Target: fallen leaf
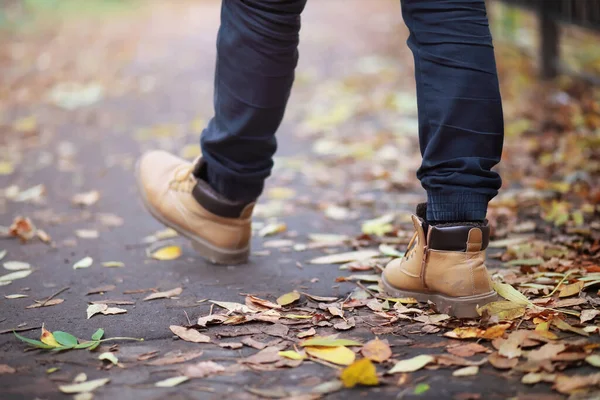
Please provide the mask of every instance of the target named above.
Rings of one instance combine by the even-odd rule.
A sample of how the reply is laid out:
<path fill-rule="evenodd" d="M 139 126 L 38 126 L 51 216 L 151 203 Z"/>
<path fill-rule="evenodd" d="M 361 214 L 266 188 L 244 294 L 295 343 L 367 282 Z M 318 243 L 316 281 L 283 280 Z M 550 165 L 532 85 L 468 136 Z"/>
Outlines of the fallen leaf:
<path fill-rule="evenodd" d="M 566 331 L 576 333 L 583 336 L 589 336 L 589 333 L 588 333 L 582 329 L 574 327 L 570 325 L 566 322 L 560 319 L 556 318 L 552 320 L 552 324 L 559 329 L 563 331 Z"/>
<path fill-rule="evenodd" d="M 312 388 L 311 392 L 320 395 L 324 395 L 328 394 L 333 393 L 340 390 L 344 387 L 342 381 L 335 379 L 337 380 L 327 381 L 315 386 Z"/>
<path fill-rule="evenodd" d="M 203 361 L 186 367 L 183 372 L 184 375 L 190 378 L 202 378 L 214 375 L 225 371 L 224 367 L 214 362 L 210 361 Z"/>
<path fill-rule="evenodd" d="M 87 311 L 87 319 L 89 319 L 94 315 L 102 312 L 108 309 L 108 305 L 104 304 L 92 304 L 87 307 L 86 313 Z"/>
<path fill-rule="evenodd" d="M 387 340 L 380 340 L 379 337 L 368 342 L 362 347 L 361 352 L 364 357 L 373 361 L 380 363 L 387 361 L 392 356 L 392 352 Z"/>
<path fill-rule="evenodd" d="M 270 309 L 281 309 L 281 305 L 273 303 L 267 300 L 261 299 L 255 296 L 250 295 L 246 297 L 247 301 L 251 301 L 250 302 L 262 307 Z"/>
<path fill-rule="evenodd" d="M 99 200 L 100 196 L 100 192 L 96 190 L 91 191 L 77 194 L 73 196 L 71 200 L 74 205 L 79 206 L 90 206 L 94 204 Z"/>
<path fill-rule="evenodd" d="M 396 363 L 393 368 L 386 373 L 391 374 L 401 372 L 414 372 L 424 367 L 428 364 L 433 362 L 436 359 L 432 356 L 428 355 L 420 355 L 409 359 L 403 360 Z"/>
<path fill-rule="evenodd" d="M 203 351 L 194 351 L 183 353 L 183 354 L 179 351 L 167 353 L 164 357 L 150 361 L 145 365 L 158 366 L 162 366 L 169 365 L 186 362 L 194 359 L 200 357 L 203 353 Z"/>
<path fill-rule="evenodd" d="M 352 261 L 363 261 L 377 256 L 380 254 L 379 251 L 373 250 L 360 250 L 362 251 L 357 251 L 335 254 L 316 258 L 309 261 L 312 264 L 335 264 L 344 263 Z"/>
<path fill-rule="evenodd" d="M 491 317 L 497 317 L 499 321 L 508 320 L 513 320 L 521 317 L 525 314 L 526 308 L 525 306 L 508 301 L 499 301 L 493 302 L 487 304 L 482 307 L 477 308 L 477 312 L 482 316 L 485 312 Z"/>
<path fill-rule="evenodd" d="M 98 356 L 98 359 L 104 361 L 104 360 L 108 361 L 114 365 L 117 365 L 118 363 L 118 358 L 111 352 L 104 352 Z"/>
<path fill-rule="evenodd" d="M 587 363 L 595 367 L 600 368 L 600 355 L 595 354 L 586 357 L 585 360 Z"/>
<path fill-rule="evenodd" d="M 30 275 L 32 271 L 33 270 L 26 269 L 28 270 L 21 270 L 0 276 L 0 282 L 11 282 L 15 280 L 24 278 Z"/>
<path fill-rule="evenodd" d="M 287 230 L 287 225 L 284 223 L 270 223 L 272 224 L 268 224 L 261 229 L 258 233 L 260 237 L 272 236 L 273 235 L 284 232 Z"/>
<path fill-rule="evenodd" d="M 504 357 L 500 356 L 496 351 L 488 356 L 488 362 L 494 367 L 501 370 L 511 369 L 515 367 L 519 362 L 518 358 L 511 359 Z"/>
<path fill-rule="evenodd" d="M 283 357 L 294 360 L 303 360 L 307 357 L 305 355 L 292 350 L 287 350 L 289 351 L 280 351 L 278 354 L 282 357 Z"/>
<path fill-rule="evenodd" d="M 151 257 L 157 260 L 165 261 L 178 259 L 182 253 L 181 247 L 174 245 L 163 247 L 151 253 Z"/>
<path fill-rule="evenodd" d="M 528 352 L 526 357 L 530 361 L 539 362 L 548 359 L 552 359 L 561 352 L 565 350 L 567 346 L 563 344 L 559 344 L 547 343 L 538 349 Z"/>
<path fill-rule="evenodd" d="M 13 294 L 4 296 L 6 299 L 12 299 L 27 298 L 28 296 L 29 295 L 21 294 Z"/>
<path fill-rule="evenodd" d="M 266 344 L 255 340 L 256 339 L 248 338 L 244 338 L 240 341 L 245 345 L 259 350 L 261 350 L 268 346 Z"/>
<path fill-rule="evenodd" d="M 494 281 L 493 286 L 494 290 L 502 297 L 509 301 L 519 305 L 526 306 L 532 306 L 531 301 L 527 297 L 510 285 Z"/>
<path fill-rule="evenodd" d="M 36 232 L 36 228 L 33 224 L 30 219 L 25 217 L 17 216 L 9 228 L 9 235 L 15 237 L 19 238 L 23 243 L 33 238 Z"/>
<path fill-rule="evenodd" d="M 42 325 L 42 329 L 41 327 L 42 332 L 40 340 L 45 344 L 50 346 L 53 347 L 61 347 L 61 346 L 56 340 L 51 332 L 45 329 L 44 325 Z"/>
<path fill-rule="evenodd" d="M 345 339 L 341 339 L 326 337 L 315 337 L 304 341 L 300 343 L 300 346 L 310 346 L 327 347 L 350 346 L 362 346 L 361 343 L 353 340 Z"/>
<path fill-rule="evenodd" d="M 223 315 L 217 314 L 212 314 L 207 316 L 201 317 L 198 319 L 197 324 L 201 327 L 205 327 L 209 323 L 214 323 L 216 322 L 221 323 L 227 320 L 228 318 L 229 317 Z"/>
<path fill-rule="evenodd" d="M 267 347 L 257 353 L 250 356 L 246 358 L 241 361 L 242 363 L 255 364 L 264 364 L 273 363 L 279 360 L 280 358 L 279 352 L 279 348 L 271 346 L 272 347 Z"/>
<path fill-rule="evenodd" d="M 351 350 L 343 346 L 335 347 L 312 347 L 308 346 L 304 348 L 306 353 L 313 357 L 315 357 L 335 364 L 342 365 L 350 365 L 354 362 L 355 358 L 355 353 Z"/>
<path fill-rule="evenodd" d="M 142 241 L 147 244 L 155 243 L 155 242 L 167 239 L 173 238 L 178 236 L 178 233 L 174 230 L 170 228 L 168 228 L 155 232 L 155 234 L 145 237 Z"/>
<path fill-rule="evenodd" d="M 414 394 L 419 395 L 420 395 L 426 392 L 430 389 L 430 385 L 425 383 L 421 383 L 417 384 L 413 392 Z"/>
<path fill-rule="evenodd" d="M 210 302 L 223 308 L 228 310 L 230 312 L 234 312 L 246 314 L 247 313 L 256 313 L 256 311 L 251 309 L 247 306 L 243 304 L 234 302 L 228 302 L 216 301 L 210 300 Z"/>
<path fill-rule="evenodd" d="M 110 307 L 105 310 L 101 311 L 101 313 L 105 315 L 109 315 L 122 314 L 127 312 L 127 310 L 125 309 L 114 307 Z"/>
<path fill-rule="evenodd" d="M 223 348 L 235 349 L 239 349 L 243 347 L 243 344 L 239 342 L 226 342 L 224 343 L 219 343 L 219 346 Z"/>
<path fill-rule="evenodd" d="M 175 297 L 181 294 L 183 290 L 181 287 L 179 287 L 167 291 L 161 292 L 152 293 L 144 298 L 143 301 L 147 301 L 157 299 L 170 298 Z"/>
<path fill-rule="evenodd" d="M 435 362 L 440 366 L 460 366 L 464 367 L 469 366 L 480 366 L 486 363 L 488 359 L 484 358 L 477 360 L 470 360 L 455 355 L 449 354 L 443 354 L 435 356 Z"/>
<path fill-rule="evenodd" d="M 311 328 L 306 331 L 299 332 L 297 335 L 297 337 L 301 339 L 304 338 L 308 337 L 313 336 L 316 334 L 316 330 L 313 328 Z"/>
<path fill-rule="evenodd" d="M 586 388 L 592 386 L 596 386 L 600 385 L 600 373 L 597 373 L 589 375 L 557 375 L 552 388 L 563 394 L 569 394 L 574 392 L 580 389 Z"/>
<path fill-rule="evenodd" d="M 354 317 L 352 317 L 339 322 L 338 322 L 333 325 L 335 330 L 348 330 L 353 328 L 356 326 L 356 322 Z"/>
<path fill-rule="evenodd" d="M 336 297 L 327 297 L 312 295 L 308 293 L 302 292 L 300 293 L 313 300 L 319 302 L 334 302 L 338 300 L 338 298 Z"/>
<path fill-rule="evenodd" d="M 87 375 L 84 373 L 78 373 L 73 380 L 73 383 L 81 383 L 87 381 Z"/>
<path fill-rule="evenodd" d="M 14 271 L 31 269 L 31 265 L 29 263 L 17 261 L 8 261 L 3 264 L 3 265 L 5 269 Z"/>
<path fill-rule="evenodd" d="M 556 375 L 554 374 L 542 373 L 536 373 L 530 372 L 523 376 L 520 383 L 532 385 L 543 381 L 543 382 L 547 382 L 552 383 L 556 379 Z"/>
<path fill-rule="evenodd" d="M 469 366 L 453 371 L 452 375 L 456 377 L 461 377 L 472 376 L 477 375 L 479 371 L 479 367 L 477 366 Z"/>
<path fill-rule="evenodd" d="M 180 384 L 189 380 L 189 377 L 185 376 L 178 376 L 176 377 L 168 378 L 164 380 L 159 381 L 154 384 L 155 387 L 162 387 L 167 388 L 174 387 Z"/>
<path fill-rule="evenodd" d="M 283 306 L 285 306 L 291 304 L 296 301 L 300 299 L 300 293 L 299 293 L 295 291 L 283 295 L 279 297 L 278 297 L 276 301 L 278 305 Z"/>
<path fill-rule="evenodd" d="M 369 358 L 364 358 L 353 363 L 349 366 L 342 370 L 340 378 L 346 388 L 351 388 L 357 385 L 374 386 L 379 384 L 376 368 Z"/>
<path fill-rule="evenodd" d="M 334 316 L 340 317 L 340 318 L 344 319 L 344 312 L 340 309 L 334 306 L 331 306 L 327 307 L 328 312 Z"/>
<path fill-rule="evenodd" d="M 159 351 L 151 351 L 139 355 L 137 358 L 138 361 L 147 361 L 147 360 L 155 358 L 158 355 Z"/>
<path fill-rule="evenodd" d="M 37 302 L 26 307 L 26 309 L 31 309 L 44 307 L 48 307 L 60 304 L 64 302 L 64 299 L 58 298 L 54 299 L 53 299 L 46 301 L 37 301 Z"/>
<path fill-rule="evenodd" d="M 0 375 L 5 374 L 12 374 L 16 372 L 16 369 L 6 364 L 0 364 Z"/>
<path fill-rule="evenodd" d="M 582 311 L 580 317 L 580 321 L 582 324 L 586 322 L 590 321 L 594 319 L 600 314 L 600 310 L 594 309 L 588 309 Z"/>
<path fill-rule="evenodd" d="M 499 355 L 503 356 L 510 359 L 520 357 L 522 353 L 521 346 L 528 336 L 528 332 L 526 331 L 520 330 L 511 332 L 508 337 L 500 346 L 498 350 Z"/>
<path fill-rule="evenodd" d="M 461 357 L 471 357 L 478 353 L 486 353 L 488 350 L 488 348 L 477 343 L 470 343 L 466 344 L 460 344 L 448 346 L 446 350 L 449 353 Z"/>
<path fill-rule="evenodd" d="M 84 382 L 65 385 L 59 385 L 59 390 L 64 393 L 69 394 L 80 393 L 84 393 L 91 392 L 98 388 L 103 386 L 111 380 L 108 378 L 102 378 L 104 379 L 99 379 L 87 381 Z"/>
<path fill-rule="evenodd" d="M 114 214 L 106 213 L 98 213 L 100 214 L 96 214 L 96 218 L 101 224 L 106 226 L 109 227 L 117 227 L 123 225 L 124 221 L 123 218 L 120 217 Z"/>
<path fill-rule="evenodd" d="M 114 290 L 117 287 L 114 285 L 106 285 L 99 287 L 90 290 L 85 294 L 88 295 L 97 294 L 106 292 Z"/>
<path fill-rule="evenodd" d="M 75 230 L 75 235 L 80 238 L 85 239 L 95 239 L 99 237 L 99 233 L 97 230 L 85 229 L 77 229 L 79 230 Z"/>
<path fill-rule="evenodd" d="M 101 262 L 102 266 L 109 268 L 120 268 L 125 267 L 125 264 L 123 262 L 117 261 L 109 261 L 107 262 Z"/>
<path fill-rule="evenodd" d="M 91 257 L 87 256 L 77 262 L 73 265 L 73 269 L 77 269 L 86 268 L 90 267 L 93 263 L 93 259 Z"/>
<path fill-rule="evenodd" d="M 180 326 L 172 325 L 168 328 L 176 335 L 180 338 L 184 340 L 189 342 L 200 343 L 208 343 L 211 341 L 210 337 L 199 332 L 195 329 L 191 328 L 187 328 Z"/>
<path fill-rule="evenodd" d="M 581 281 L 576 281 L 575 283 L 561 286 L 561 289 L 559 293 L 559 297 L 561 298 L 565 297 L 569 297 L 580 293 L 583 288 L 584 288 L 585 282 Z"/>

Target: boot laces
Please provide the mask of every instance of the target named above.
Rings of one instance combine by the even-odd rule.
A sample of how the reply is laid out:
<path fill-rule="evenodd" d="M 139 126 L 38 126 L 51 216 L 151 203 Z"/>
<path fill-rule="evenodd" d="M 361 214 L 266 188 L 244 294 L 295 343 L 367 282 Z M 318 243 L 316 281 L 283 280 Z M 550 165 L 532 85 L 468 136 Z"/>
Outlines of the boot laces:
<path fill-rule="evenodd" d="M 169 184 L 169 188 L 175 191 L 191 192 L 197 182 L 193 174 L 194 166 L 193 164 L 189 165 L 185 164 L 177 167 L 175 170 L 173 178 Z"/>
<path fill-rule="evenodd" d="M 412 237 L 407 247 L 407 251 L 405 254 L 405 258 L 407 259 L 411 258 L 414 253 L 415 253 L 418 243 L 418 232 L 415 232 Z"/>

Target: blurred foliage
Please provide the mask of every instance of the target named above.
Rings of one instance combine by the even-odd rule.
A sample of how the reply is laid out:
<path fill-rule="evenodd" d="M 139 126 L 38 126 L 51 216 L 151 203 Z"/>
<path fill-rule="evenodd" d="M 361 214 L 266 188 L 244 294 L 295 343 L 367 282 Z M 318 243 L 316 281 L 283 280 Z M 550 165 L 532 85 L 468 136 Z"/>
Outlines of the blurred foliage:
<path fill-rule="evenodd" d="M 104 17 L 117 13 L 134 10 L 141 0 L 3 0 L 0 6 L 0 29 L 19 30 L 30 28 L 44 22 L 51 22 L 67 18 L 77 18 Z"/>

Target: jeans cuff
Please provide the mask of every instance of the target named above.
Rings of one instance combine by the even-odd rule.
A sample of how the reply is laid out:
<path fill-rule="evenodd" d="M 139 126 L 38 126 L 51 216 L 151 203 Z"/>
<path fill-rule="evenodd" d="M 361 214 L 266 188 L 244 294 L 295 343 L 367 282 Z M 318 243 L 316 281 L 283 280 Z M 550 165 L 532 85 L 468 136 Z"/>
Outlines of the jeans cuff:
<path fill-rule="evenodd" d="M 444 221 L 452 222 L 457 221 L 483 221 L 486 217 L 488 204 L 490 196 L 476 193 L 433 193 L 429 192 L 427 203 L 427 220 L 439 222 Z"/>
<path fill-rule="evenodd" d="M 214 168 L 209 167 L 207 170 L 207 181 L 212 188 L 227 199 L 233 202 L 240 202 L 249 203 L 255 201 L 260 195 L 264 188 L 264 181 L 248 181 L 248 179 L 242 179 L 232 176 L 220 173 Z"/>

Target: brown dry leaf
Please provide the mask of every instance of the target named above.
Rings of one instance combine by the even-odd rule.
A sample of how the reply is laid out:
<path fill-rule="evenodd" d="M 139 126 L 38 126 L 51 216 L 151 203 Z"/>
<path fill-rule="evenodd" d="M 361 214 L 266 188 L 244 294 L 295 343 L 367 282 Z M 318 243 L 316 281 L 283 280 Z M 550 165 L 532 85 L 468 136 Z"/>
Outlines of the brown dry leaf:
<path fill-rule="evenodd" d="M 86 206 L 90 206 L 94 204 L 99 200 L 100 196 L 100 192 L 96 190 L 92 190 L 92 191 L 80 193 L 73 196 L 71 200 L 74 205 L 79 206 L 85 207 Z"/>
<path fill-rule="evenodd" d="M 498 350 L 499 355 L 503 356 L 510 359 L 520 357 L 522 353 L 521 346 L 528 336 L 530 332 L 522 330 L 518 330 L 510 333 L 508 337 L 500 346 Z"/>
<path fill-rule="evenodd" d="M 159 351 L 150 351 L 152 352 L 147 352 L 139 355 L 137 358 L 138 361 L 147 361 L 147 360 L 155 358 L 158 355 Z"/>
<path fill-rule="evenodd" d="M 295 291 L 288 293 L 278 297 L 276 301 L 278 305 L 283 306 L 285 306 L 291 304 L 296 301 L 300 299 L 300 293 Z"/>
<path fill-rule="evenodd" d="M 268 309 L 280 309 L 282 308 L 280 304 L 276 304 L 271 302 L 267 300 L 261 299 L 255 296 L 250 295 L 246 297 L 246 304 L 249 305 L 248 302 Z"/>
<path fill-rule="evenodd" d="M 234 349 L 239 349 L 243 347 L 243 344 L 239 342 L 225 342 L 223 343 L 219 343 L 218 345 L 223 348 Z"/>
<path fill-rule="evenodd" d="M 210 343 L 211 340 L 209 336 L 203 334 L 192 328 L 188 328 L 181 326 L 171 325 L 169 328 L 172 332 L 180 338 L 186 341 L 196 343 Z"/>
<path fill-rule="evenodd" d="M 368 342 L 362 347 L 361 352 L 363 356 L 375 362 L 381 363 L 386 361 L 391 358 L 392 354 L 391 349 L 387 340 L 380 340 L 379 337 Z"/>
<path fill-rule="evenodd" d="M 34 304 L 27 306 L 26 309 L 30 309 L 43 307 L 47 307 L 56 305 L 60 304 L 64 302 L 64 299 L 63 299 L 57 298 L 59 299 L 52 299 L 45 302 L 41 301 L 37 302 Z"/>
<path fill-rule="evenodd" d="M 246 358 L 241 360 L 242 363 L 253 364 L 265 364 L 272 363 L 276 362 L 280 360 L 279 351 L 280 351 L 278 347 L 272 347 L 267 347 L 255 354 Z"/>
<path fill-rule="evenodd" d="M 190 378 L 202 378 L 218 374 L 225 371 L 224 367 L 212 361 L 204 361 L 191 365 L 187 366 L 183 371 L 184 375 Z"/>
<path fill-rule="evenodd" d="M 304 295 L 312 300 L 319 302 L 334 302 L 338 300 L 338 298 L 336 297 L 328 297 L 318 296 L 310 294 L 303 292 L 300 293 Z"/>
<path fill-rule="evenodd" d="M 260 350 L 264 349 L 267 345 L 267 344 L 254 340 L 256 339 L 248 338 L 242 338 L 241 343 L 249 347 L 251 347 Z"/>
<path fill-rule="evenodd" d="M 488 360 L 491 365 L 497 369 L 503 370 L 510 369 L 514 368 L 519 362 L 518 358 L 508 359 L 510 358 L 503 357 L 498 354 L 498 352 L 494 352 L 488 356 Z"/>
<path fill-rule="evenodd" d="M 355 327 L 356 326 L 356 322 L 354 316 L 350 318 L 346 319 L 343 321 L 336 323 L 333 325 L 334 329 L 343 331 L 351 329 Z"/>
<path fill-rule="evenodd" d="M 0 375 L 5 374 L 12 374 L 16 372 L 16 369 L 6 364 L 0 364 Z"/>
<path fill-rule="evenodd" d="M 196 358 L 200 357 L 203 353 L 203 351 L 193 351 L 186 353 L 181 353 L 181 351 L 177 351 L 168 353 L 163 357 L 146 363 L 146 365 L 158 366 L 162 366 L 175 364 L 189 361 Z"/>
<path fill-rule="evenodd" d="M 502 337 L 511 324 L 500 324 L 490 327 L 485 330 L 475 327 L 460 327 L 456 328 L 452 331 L 446 332 L 443 336 L 455 339 L 466 339 L 481 338 L 490 340 L 495 338 Z"/>
<path fill-rule="evenodd" d="M 446 349 L 448 353 L 461 357 L 470 357 L 478 353 L 484 353 L 488 352 L 488 348 L 477 343 L 470 343 L 466 344 L 456 344 L 448 346 Z"/>
<path fill-rule="evenodd" d="M 335 306 L 328 306 L 327 309 L 331 315 L 339 317 L 343 319 L 344 319 L 344 313 L 342 310 Z"/>
<path fill-rule="evenodd" d="M 313 328 L 311 328 L 306 331 L 299 332 L 297 335 L 297 337 L 301 339 L 304 338 L 308 337 L 313 336 L 316 334 L 316 330 Z"/>
<path fill-rule="evenodd" d="M 589 375 L 574 375 L 570 376 L 564 375 L 557 375 L 552 388 L 563 394 L 570 394 L 580 389 L 588 388 L 588 387 L 600 385 L 600 373 L 596 373 Z"/>
<path fill-rule="evenodd" d="M 596 316 L 600 315 L 600 310 L 594 309 L 590 309 L 586 310 L 582 310 L 580 317 L 580 321 L 582 324 L 589 321 L 593 320 Z"/>
<path fill-rule="evenodd" d="M 114 290 L 117 287 L 114 285 L 105 285 L 103 286 L 92 289 L 91 289 L 85 294 L 88 295 L 97 294 L 106 292 Z"/>
<path fill-rule="evenodd" d="M 212 314 L 207 316 L 201 317 L 198 319 L 197 324 L 198 325 L 202 327 L 206 327 L 207 324 L 212 323 L 221 323 L 225 322 L 228 318 L 228 317 L 223 315 L 217 314 Z"/>
<path fill-rule="evenodd" d="M 181 294 L 183 290 L 181 287 L 178 287 L 167 291 L 154 293 L 149 295 L 142 300 L 147 301 L 156 299 L 171 298 L 177 296 Z"/>
<path fill-rule="evenodd" d="M 563 344 L 556 344 L 548 343 L 536 350 L 533 350 L 527 353 L 526 358 L 530 361 L 537 362 L 553 358 L 566 349 L 567 346 Z"/>
<path fill-rule="evenodd" d="M 9 235 L 15 237 L 19 238 L 22 242 L 26 242 L 34 237 L 36 232 L 36 228 L 30 219 L 22 216 L 17 216 L 9 228 Z"/>
<path fill-rule="evenodd" d="M 103 311 L 101 311 L 102 314 L 107 315 L 113 315 L 127 313 L 127 310 L 125 309 L 114 307 L 110 307 Z"/>
<path fill-rule="evenodd" d="M 435 356 L 435 360 L 438 365 L 443 366 L 464 366 L 462 367 L 471 366 L 481 366 L 487 362 L 487 358 L 483 358 L 479 360 L 470 360 L 450 354 L 443 354 Z"/>
<path fill-rule="evenodd" d="M 575 283 L 561 286 L 561 289 L 559 293 L 559 297 L 561 298 L 565 297 L 569 297 L 580 293 L 583 288 L 584 288 L 585 282 L 581 281 L 576 281 Z"/>
<path fill-rule="evenodd" d="M 263 329 L 262 328 L 262 332 L 268 335 L 276 337 L 280 337 L 286 339 L 289 331 L 289 328 L 285 325 L 276 323 Z"/>

